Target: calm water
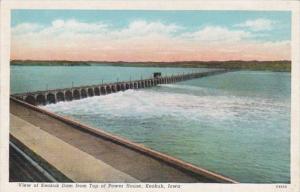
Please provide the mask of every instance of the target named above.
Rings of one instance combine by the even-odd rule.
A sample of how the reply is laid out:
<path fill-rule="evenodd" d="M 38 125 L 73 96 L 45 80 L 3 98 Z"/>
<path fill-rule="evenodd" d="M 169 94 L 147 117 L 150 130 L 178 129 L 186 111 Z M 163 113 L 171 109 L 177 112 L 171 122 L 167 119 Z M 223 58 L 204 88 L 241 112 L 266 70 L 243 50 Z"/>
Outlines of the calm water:
<path fill-rule="evenodd" d="M 106 65 L 108 66 L 72 66 L 74 67 L 66 66 L 53 66 L 55 67 L 47 66 L 12 66 L 11 69 L 12 70 L 11 77 L 11 93 L 20 93 L 33 91 L 50 89 L 63 88 L 75 86 L 91 85 L 96 84 L 107 83 L 112 82 L 133 80 L 140 79 L 144 79 L 152 77 L 153 72 L 161 71 L 163 75 L 168 75 L 191 72 L 206 71 L 210 69 L 181 68 L 166 68 L 144 67 L 120 67 L 112 66 Z"/>
<path fill-rule="evenodd" d="M 130 90 L 113 94 L 69 102 L 62 102 L 44 107 L 62 115 L 70 116 L 90 125 L 101 128 L 112 133 L 119 135 L 154 149 L 160 151 L 205 168 L 233 178 L 241 182 L 285 183 L 290 181 L 289 171 L 290 153 L 290 73 L 239 71 L 177 83 L 170 85 L 162 85 L 157 87 L 140 90 Z M 127 79 L 131 73 L 150 75 L 154 71 L 163 71 L 171 73 L 187 71 L 187 69 L 137 68 L 130 68 L 122 67 L 122 71 L 117 67 L 97 67 L 98 71 L 81 67 L 53 67 L 53 69 L 38 67 L 12 67 L 12 88 L 14 92 L 21 92 L 25 90 L 19 84 L 27 85 L 27 89 L 37 90 L 43 84 L 55 81 L 63 82 L 68 80 L 76 74 L 83 74 L 75 79 L 83 84 L 96 83 L 98 72 L 106 75 L 108 81 L 110 76 Z M 58 81 L 55 77 L 66 72 L 70 72 L 73 74 L 64 74 Z M 64 85 L 54 83 L 50 86 Z M 39 86 L 35 84 L 37 79 L 43 82 L 37 82 Z M 45 77 L 40 74 L 47 74 Z M 126 73 L 126 77 L 121 76 Z"/>

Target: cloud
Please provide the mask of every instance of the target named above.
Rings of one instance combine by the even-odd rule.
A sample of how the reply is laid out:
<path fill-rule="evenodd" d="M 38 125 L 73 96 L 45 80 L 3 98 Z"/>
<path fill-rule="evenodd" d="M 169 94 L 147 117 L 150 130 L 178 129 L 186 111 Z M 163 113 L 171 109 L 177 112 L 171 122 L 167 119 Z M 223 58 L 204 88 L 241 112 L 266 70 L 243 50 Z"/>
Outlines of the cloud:
<path fill-rule="evenodd" d="M 184 28 L 175 24 L 164 24 L 160 22 L 147 22 L 143 20 L 138 20 L 130 23 L 127 28 L 124 29 L 118 32 L 121 34 L 126 34 L 139 35 L 156 34 L 169 34 L 177 32 L 182 29 Z"/>
<path fill-rule="evenodd" d="M 116 28 L 112 24 L 100 22 L 88 23 L 75 20 L 66 20 L 56 19 L 49 26 L 44 26 L 34 23 L 26 23 L 20 24 L 12 28 L 12 59 L 45 59 L 78 60 L 103 60 L 116 61 L 120 60 L 129 61 L 170 61 L 193 60 L 211 60 L 252 59 L 271 60 L 274 58 L 289 59 L 289 42 L 263 42 L 255 41 L 255 35 L 251 32 L 240 29 L 234 29 L 218 26 L 206 26 L 194 31 L 188 31 L 185 27 L 172 23 L 165 23 L 158 21 L 154 21 L 136 20 L 121 28 Z"/>
<path fill-rule="evenodd" d="M 96 33 L 103 32 L 109 30 L 113 33 L 121 33 L 125 34 L 128 33 L 138 35 L 136 34 L 144 35 L 150 33 L 156 33 L 160 34 L 161 33 L 165 34 L 170 33 L 174 33 L 184 28 L 175 24 L 165 24 L 159 21 L 153 22 L 149 22 L 142 20 L 136 20 L 131 22 L 127 27 L 120 29 L 115 29 L 111 26 L 105 23 L 100 22 L 94 23 L 87 23 L 78 21 L 74 19 L 68 20 L 57 19 L 57 20 L 52 21 L 50 26 L 44 26 L 34 23 L 26 23 L 20 24 L 12 28 L 13 35 L 18 31 L 23 31 L 26 35 L 26 33 L 35 32 L 36 34 L 41 33 L 45 33 L 45 31 L 49 31 L 53 32 L 57 31 L 78 33 L 81 32 L 92 32 Z"/>
<path fill-rule="evenodd" d="M 110 25 L 101 22 L 95 23 L 86 23 L 73 20 L 64 20 L 59 19 L 52 21 L 51 25 L 46 27 L 33 23 L 22 24 L 15 26 L 12 30 L 13 37 L 21 39 L 29 39 L 31 38 L 36 41 L 53 39 L 68 40 L 87 39 L 85 40 L 91 39 L 105 41 L 116 41 L 114 40 L 125 41 L 129 39 L 143 42 L 147 42 L 147 40 L 156 40 L 185 41 L 210 42 L 227 42 L 238 41 L 249 38 L 250 38 L 252 33 L 241 30 L 232 30 L 224 27 L 216 26 L 207 26 L 194 32 L 186 32 L 184 27 L 172 23 L 170 24 L 166 24 L 159 21 L 151 22 L 140 20 L 133 21 L 123 28 L 118 29 L 114 28 Z"/>
<path fill-rule="evenodd" d="M 37 32 L 41 30 L 42 28 L 43 30 L 43 26 L 35 23 L 23 23 L 21 24 L 20 24 L 12 28 L 12 33 L 13 35 L 26 34 L 34 32 Z"/>
<path fill-rule="evenodd" d="M 58 19 L 53 21 L 52 20 L 52 25 L 47 29 L 46 30 L 50 31 L 61 30 L 64 32 L 83 33 L 93 33 L 102 32 L 106 30 L 108 26 L 109 25 L 100 22 L 96 23 L 88 23 L 80 22 L 74 19 L 63 21 L 65 20 Z"/>
<path fill-rule="evenodd" d="M 262 31 L 269 30 L 273 29 L 274 25 L 278 22 L 272 20 L 260 18 L 261 19 L 252 20 L 248 20 L 242 23 L 234 25 L 237 27 L 247 28 L 253 31 Z"/>
<path fill-rule="evenodd" d="M 52 22 L 52 26 L 55 28 L 59 28 L 63 27 L 65 23 L 64 20 L 55 20 Z"/>
<path fill-rule="evenodd" d="M 202 29 L 195 32 L 189 33 L 184 34 L 183 36 L 193 38 L 193 40 L 204 41 L 211 41 L 209 42 L 216 41 L 220 42 L 227 41 L 225 42 L 232 41 L 239 41 L 243 39 L 246 39 L 251 37 L 251 33 L 245 31 L 239 30 L 229 30 L 228 28 L 217 26 L 207 26 Z"/>
<path fill-rule="evenodd" d="M 64 20 L 58 19 L 51 22 L 51 25 L 47 26 L 45 26 L 35 23 L 23 23 L 16 26 L 12 28 L 12 35 L 17 36 L 35 36 L 35 38 L 49 38 L 49 36 L 53 36 L 53 38 L 58 36 L 61 35 L 78 34 L 91 33 L 101 33 L 105 32 L 108 28 L 108 25 L 103 23 L 90 23 L 80 22 L 76 20 L 73 19 L 69 20 Z"/>

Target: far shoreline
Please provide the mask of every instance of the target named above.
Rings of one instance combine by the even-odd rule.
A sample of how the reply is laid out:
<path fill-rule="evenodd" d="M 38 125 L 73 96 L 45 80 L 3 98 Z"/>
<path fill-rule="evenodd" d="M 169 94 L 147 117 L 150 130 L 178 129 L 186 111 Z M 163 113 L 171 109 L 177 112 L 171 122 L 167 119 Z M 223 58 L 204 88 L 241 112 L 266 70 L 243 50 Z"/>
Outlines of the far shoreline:
<path fill-rule="evenodd" d="M 171 67 L 194 68 L 220 68 L 240 70 L 266 71 L 281 72 L 291 72 L 291 61 L 286 60 L 278 61 L 243 61 L 239 60 L 225 61 L 189 61 L 167 62 L 130 62 L 118 61 L 114 62 L 108 61 L 70 61 L 52 60 L 54 61 L 48 60 L 13 60 L 9 63 L 14 66 L 108 66 L 131 67 Z"/>

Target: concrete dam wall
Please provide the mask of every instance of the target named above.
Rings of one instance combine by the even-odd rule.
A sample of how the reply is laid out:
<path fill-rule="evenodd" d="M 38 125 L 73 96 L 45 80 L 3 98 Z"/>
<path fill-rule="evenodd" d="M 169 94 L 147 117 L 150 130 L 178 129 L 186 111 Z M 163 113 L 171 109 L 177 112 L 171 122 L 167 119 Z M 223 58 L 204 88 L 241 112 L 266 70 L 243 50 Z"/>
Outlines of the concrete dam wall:
<path fill-rule="evenodd" d="M 206 72 L 201 72 L 185 74 L 176 75 L 168 76 L 156 76 L 149 79 L 128 81 L 118 82 L 106 84 L 101 84 L 86 86 L 68 88 L 31 92 L 11 95 L 16 98 L 24 101 L 32 105 L 45 105 L 59 102 L 64 101 L 69 101 L 81 99 L 89 97 L 109 94 L 130 89 L 139 89 L 152 87 L 161 84 L 167 84 L 174 83 L 187 80 L 209 76 L 227 72 L 230 70 L 222 69 Z"/>

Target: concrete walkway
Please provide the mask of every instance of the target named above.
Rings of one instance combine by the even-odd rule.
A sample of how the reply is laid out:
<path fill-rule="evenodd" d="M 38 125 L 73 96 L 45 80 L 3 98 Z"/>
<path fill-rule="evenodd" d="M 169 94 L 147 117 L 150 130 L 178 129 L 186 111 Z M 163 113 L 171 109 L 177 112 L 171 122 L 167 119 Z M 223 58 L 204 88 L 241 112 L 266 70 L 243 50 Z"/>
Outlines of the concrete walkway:
<path fill-rule="evenodd" d="M 97 159 L 90 155 L 65 142 L 35 126 L 12 114 L 10 116 L 10 133 L 16 138 L 29 148 L 34 152 L 46 160 L 69 178 L 75 182 L 91 182 L 89 181 L 98 182 L 139 182 L 138 180 L 118 170 L 98 159 Z"/>
<path fill-rule="evenodd" d="M 10 111 L 12 115 L 11 122 L 11 134 L 19 139 L 26 145 L 60 171 L 66 176 L 75 181 L 96 182 L 102 181 L 111 182 L 146 182 L 153 182 L 202 183 L 236 183 L 234 180 L 193 165 L 187 163 L 161 153 L 156 152 L 141 145 L 133 143 L 129 141 L 95 128 L 89 127 L 35 107 L 13 99 L 10 99 Z"/>

